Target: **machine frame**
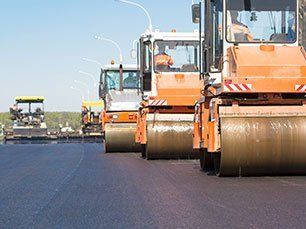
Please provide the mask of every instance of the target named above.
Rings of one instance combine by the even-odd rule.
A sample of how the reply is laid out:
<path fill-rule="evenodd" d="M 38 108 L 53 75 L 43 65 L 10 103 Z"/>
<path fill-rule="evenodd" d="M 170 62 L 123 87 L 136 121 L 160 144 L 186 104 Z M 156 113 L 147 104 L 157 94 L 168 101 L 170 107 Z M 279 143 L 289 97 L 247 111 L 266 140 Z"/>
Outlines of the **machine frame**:
<path fill-rule="evenodd" d="M 105 138 L 105 152 L 109 153 L 114 152 L 140 152 L 140 145 L 134 142 L 134 134 L 136 129 L 137 115 L 138 108 L 141 101 L 138 66 L 130 64 L 111 64 L 104 67 L 101 73 L 100 84 L 100 98 L 105 102 L 105 107 L 101 115 L 102 117 L 102 127 Z M 119 88 L 111 91 L 108 87 L 105 75 L 109 71 L 118 72 L 120 78 L 119 81 Z M 132 88 L 124 88 L 124 81 L 123 77 L 125 73 L 136 73 L 137 86 Z"/>
<path fill-rule="evenodd" d="M 302 156 L 306 150 L 303 146 L 302 139 L 306 134 L 305 124 L 306 108 L 305 94 L 306 90 L 306 68 L 305 51 L 299 42 L 300 38 L 298 18 L 300 5 L 297 0 L 296 17 L 296 41 L 292 43 L 267 42 L 255 43 L 230 43 L 225 39 L 226 31 L 226 17 L 223 9 L 222 26 L 223 55 L 221 59 L 221 71 L 212 71 L 211 55 L 214 33 L 212 27 L 212 17 L 211 4 L 216 1 L 206 0 L 204 10 L 200 4 L 201 14 L 205 16 L 205 35 L 203 49 L 203 71 L 201 75 L 205 83 L 203 88 L 202 95 L 196 105 L 194 123 L 194 148 L 200 151 L 200 160 L 202 169 L 206 171 L 214 171 L 219 175 L 229 176 L 244 175 L 278 174 L 297 174 L 306 173 L 306 156 Z M 226 9 L 226 0 L 222 0 L 222 8 Z"/>
<path fill-rule="evenodd" d="M 149 159 L 193 158 L 197 158 L 197 154 L 192 149 L 192 126 L 194 106 L 197 99 L 200 95 L 200 91 L 202 87 L 202 83 L 199 77 L 199 72 L 156 72 L 154 68 L 154 54 L 152 46 L 157 41 L 186 41 L 193 42 L 198 40 L 199 35 L 198 31 L 187 33 L 180 33 L 175 31 L 169 32 L 162 32 L 156 30 L 153 32 L 147 32 L 141 36 L 139 53 L 141 81 L 143 100 L 137 118 L 137 123 L 136 142 L 142 144 L 142 157 Z"/>

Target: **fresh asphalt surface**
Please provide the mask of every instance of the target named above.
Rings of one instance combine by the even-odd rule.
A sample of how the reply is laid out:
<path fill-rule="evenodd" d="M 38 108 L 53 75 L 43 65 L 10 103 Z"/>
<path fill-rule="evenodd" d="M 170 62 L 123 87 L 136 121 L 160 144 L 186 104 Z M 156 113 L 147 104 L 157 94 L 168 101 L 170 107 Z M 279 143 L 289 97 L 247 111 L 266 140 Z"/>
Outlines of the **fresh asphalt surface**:
<path fill-rule="evenodd" d="M 104 154 L 102 145 L 96 144 L 64 144 L 60 145 L 0 145 L 0 228 L 156 228 L 304 228 L 306 224 L 306 177 L 266 177 L 244 178 L 220 178 L 213 176 L 208 176 L 200 171 L 197 161 L 146 161 L 140 158 L 138 154 Z"/>

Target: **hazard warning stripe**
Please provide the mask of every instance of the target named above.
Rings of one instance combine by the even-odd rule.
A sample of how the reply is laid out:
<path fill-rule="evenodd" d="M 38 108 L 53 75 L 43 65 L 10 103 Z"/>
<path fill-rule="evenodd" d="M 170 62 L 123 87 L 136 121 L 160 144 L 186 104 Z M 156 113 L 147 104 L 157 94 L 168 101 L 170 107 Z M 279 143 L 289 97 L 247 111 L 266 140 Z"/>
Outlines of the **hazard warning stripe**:
<path fill-rule="evenodd" d="M 250 84 L 225 84 L 224 87 L 224 91 L 227 92 L 241 92 L 252 91 L 252 85 Z"/>
<path fill-rule="evenodd" d="M 306 84 L 301 84 L 303 85 L 297 85 L 295 86 L 295 90 L 299 92 L 306 92 Z"/>
<path fill-rule="evenodd" d="M 166 100 L 160 99 L 162 100 L 149 100 L 149 105 L 152 106 L 166 106 L 167 104 L 167 100 Z"/>

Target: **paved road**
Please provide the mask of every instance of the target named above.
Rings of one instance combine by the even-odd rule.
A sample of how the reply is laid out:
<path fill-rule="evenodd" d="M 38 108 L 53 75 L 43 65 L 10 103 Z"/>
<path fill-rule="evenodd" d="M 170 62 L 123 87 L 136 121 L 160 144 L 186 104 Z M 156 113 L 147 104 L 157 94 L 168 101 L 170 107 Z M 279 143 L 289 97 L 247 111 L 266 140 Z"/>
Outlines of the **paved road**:
<path fill-rule="evenodd" d="M 8 228 L 106 228 L 240 228 L 301 228 L 306 226 L 306 177 L 218 178 L 214 176 L 209 176 L 199 171 L 198 161 L 145 161 L 136 154 L 103 154 L 101 145 L 95 144 L 73 144 L 69 145 L 40 145 L 0 146 L 0 228 Z"/>

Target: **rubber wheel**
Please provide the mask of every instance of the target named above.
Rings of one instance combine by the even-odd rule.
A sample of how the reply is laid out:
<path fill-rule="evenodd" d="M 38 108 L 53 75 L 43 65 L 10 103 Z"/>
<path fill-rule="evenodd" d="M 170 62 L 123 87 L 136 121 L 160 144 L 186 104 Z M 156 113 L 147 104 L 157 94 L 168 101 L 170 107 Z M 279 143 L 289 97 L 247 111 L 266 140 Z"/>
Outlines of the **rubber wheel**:
<path fill-rule="evenodd" d="M 146 151 L 146 145 L 145 144 L 141 144 L 141 156 L 144 160 L 145 159 L 147 158 Z"/>
<path fill-rule="evenodd" d="M 109 153 L 107 151 L 106 144 L 105 131 L 104 132 L 104 138 L 103 145 L 104 153 Z"/>
<path fill-rule="evenodd" d="M 106 144 L 105 139 L 103 143 L 102 142 L 104 153 L 107 153 Z"/>
<path fill-rule="evenodd" d="M 216 175 L 219 175 L 220 171 L 221 157 L 221 153 L 213 153 L 212 155 L 213 163 L 214 171 Z"/>
<path fill-rule="evenodd" d="M 200 157 L 200 161 L 201 169 L 206 172 L 209 172 L 214 170 L 214 162 L 212 156 L 212 154 L 207 152 L 207 150 L 205 149 L 201 149 L 199 153 Z"/>

